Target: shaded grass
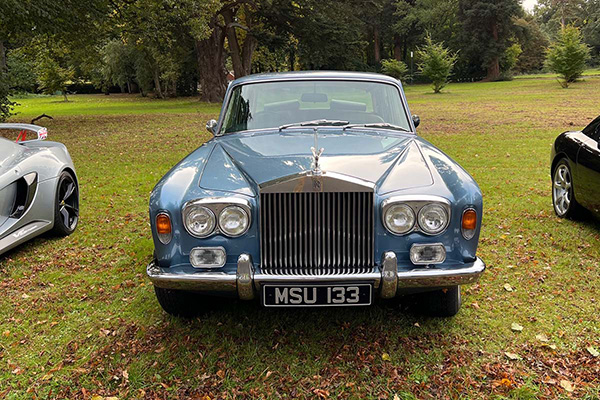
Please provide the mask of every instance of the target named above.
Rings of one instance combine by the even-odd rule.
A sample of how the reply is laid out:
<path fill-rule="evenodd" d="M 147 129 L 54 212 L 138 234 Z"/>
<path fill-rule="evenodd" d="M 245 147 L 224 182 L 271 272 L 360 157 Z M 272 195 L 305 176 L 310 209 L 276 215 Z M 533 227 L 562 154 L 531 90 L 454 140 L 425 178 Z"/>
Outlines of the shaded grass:
<path fill-rule="evenodd" d="M 406 91 L 412 111 L 423 118 L 419 133 L 453 157 L 475 177 L 483 190 L 485 213 L 479 254 L 489 266 L 480 283 L 464 288 L 464 306 L 458 316 L 449 320 L 424 318 L 399 311 L 390 303 L 362 309 L 272 311 L 262 309 L 255 303 L 223 301 L 221 306 L 199 320 L 187 321 L 170 318 L 160 310 L 144 271 L 153 249 L 147 218 L 148 196 L 154 184 L 176 162 L 210 137 L 203 129 L 205 121 L 217 115 L 219 106 L 199 103 L 195 99 L 149 100 L 128 96 L 72 96 L 71 103 L 53 103 L 57 98 L 21 99 L 23 113 L 16 120 L 43 113 L 59 117 L 46 123 L 52 139 L 66 143 L 73 157 L 81 183 L 81 226 L 69 239 L 39 238 L 0 258 L 0 284 L 4 299 L 0 304 L 0 398 L 85 398 L 114 395 L 124 398 L 186 398 L 190 397 L 257 398 L 329 397 L 334 398 L 520 398 L 597 397 L 599 362 L 584 349 L 590 345 L 600 348 L 599 286 L 600 224 L 589 218 L 582 221 L 558 220 L 551 211 L 549 157 L 551 143 L 560 131 L 582 127 L 596 115 L 600 79 L 590 78 L 565 90 L 549 79 L 523 79 L 510 82 L 449 85 L 444 95 L 429 94 L 429 86 L 409 86 Z M 569 380 L 576 390 L 573 396 L 559 386 L 561 380 Z M 513 321 L 525 326 L 522 333 L 510 331 Z M 554 349 L 535 338 L 539 333 L 547 336 Z M 511 362 L 504 353 L 516 353 L 521 359 Z M 507 293 L 503 284 L 508 283 L 516 290 Z"/>

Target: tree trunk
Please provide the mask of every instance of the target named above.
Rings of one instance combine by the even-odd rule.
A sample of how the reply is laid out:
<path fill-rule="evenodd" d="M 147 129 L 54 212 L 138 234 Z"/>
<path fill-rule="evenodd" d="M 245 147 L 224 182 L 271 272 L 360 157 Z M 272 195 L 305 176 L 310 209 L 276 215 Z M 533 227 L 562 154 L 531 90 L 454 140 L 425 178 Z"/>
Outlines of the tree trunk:
<path fill-rule="evenodd" d="M 4 43 L 1 39 L 0 42 L 0 72 L 3 72 L 7 70 L 6 54 L 6 50 L 4 44 Z"/>
<path fill-rule="evenodd" d="M 221 102 L 225 94 L 227 83 L 227 71 L 225 67 L 224 48 L 224 44 L 225 34 L 222 28 L 216 25 L 216 23 L 212 23 L 211 27 L 213 30 L 209 38 L 195 42 L 196 52 L 201 90 L 200 100 L 208 102 Z"/>
<path fill-rule="evenodd" d="M 373 35 L 374 55 L 374 60 L 376 64 L 380 63 L 381 59 L 380 38 L 379 31 L 377 27 L 374 27 L 373 31 Z"/>
<path fill-rule="evenodd" d="M 401 40 L 398 34 L 394 35 L 394 45 L 393 49 L 394 57 L 397 61 L 402 61 L 402 51 Z"/>
<path fill-rule="evenodd" d="M 156 93 L 159 98 L 164 99 L 164 95 L 161 88 L 160 80 L 159 76 L 158 71 L 157 69 L 154 69 L 153 74 L 154 78 L 155 88 Z"/>
<path fill-rule="evenodd" d="M 487 70 L 487 75 L 485 81 L 494 81 L 498 80 L 500 76 L 499 57 L 497 55 L 491 59 L 488 65 Z M 494 41 L 497 42 L 498 40 L 498 26 L 496 21 L 492 21 L 491 26 L 491 31 Z"/>
<path fill-rule="evenodd" d="M 234 19 L 237 10 L 231 8 L 227 8 L 220 13 L 223 16 L 226 27 L 226 33 L 232 60 L 235 77 L 237 78 L 251 74 L 252 56 L 257 45 L 257 41 L 249 31 L 252 22 L 249 10 L 245 9 L 245 13 L 247 26 L 244 27 L 236 23 Z M 244 42 L 241 47 L 236 33 L 236 27 L 247 30 Z"/>

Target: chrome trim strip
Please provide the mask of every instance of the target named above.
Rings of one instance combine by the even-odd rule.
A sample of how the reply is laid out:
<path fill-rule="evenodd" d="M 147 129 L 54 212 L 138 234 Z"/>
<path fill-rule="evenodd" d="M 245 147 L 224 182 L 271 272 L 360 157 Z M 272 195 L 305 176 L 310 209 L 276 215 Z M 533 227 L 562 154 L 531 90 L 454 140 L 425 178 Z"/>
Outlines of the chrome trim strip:
<path fill-rule="evenodd" d="M 380 296 L 385 299 L 393 298 L 396 294 L 398 281 L 397 264 L 397 258 L 395 252 L 389 251 L 384 253 L 382 263 L 382 270 L 381 274 L 382 280 Z"/>
<path fill-rule="evenodd" d="M 473 283 L 477 281 L 486 269 L 484 262 L 480 258 L 476 258 L 475 262 L 467 264 L 460 268 L 456 269 L 421 268 L 398 272 L 398 288 L 424 287 L 439 287 L 461 285 Z"/>
<path fill-rule="evenodd" d="M 302 275 L 287 275 L 257 274 L 253 272 L 250 256 L 243 254 L 240 258 L 241 270 L 236 274 L 229 274 L 222 272 L 213 272 L 175 273 L 169 272 L 168 268 L 160 268 L 154 260 L 147 266 L 147 275 L 155 286 L 168 289 L 189 290 L 211 293 L 237 292 L 241 299 L 253 299 L 254 291 L 250 294 L 252 283 L 257 290 L 265 283 L 276 284 L 280 283 L 285 284 L 291 283 L 306 284 L 329 283 L 372 283 L 375 289 L 382 287 L 381 297 L 389 294 L 388 290 L 392 287 L 389 276 L 383 276 L 383 272 L 373 272 L 362 274 Z M 421 268 L 397 272 L 397 288 L 412 288 L 443 287 L 468 284 L 476 282 L 484 272 L 486 267 L 482 260 L 477 258 L 473 263 L 469 263 L 455 269 Z M 391 269 L 389 265 L 387 271 Z"/>
<path fill-rule="evenodd" d="M 343 274 L 321 275 L 285 275 L 263 274 L 255 274 L 254 279 L 254 285 L 256 289 L 260 289 L 261 285 L 267 283 L 274 284 L 283 283 L 296 283 L 300 284 L 323 283 L 331 282 L 334 283 L 353 283 L 368 282 L 372 283 L 374 288 L 379 288 L 381 281 L 381 273 L 377 272 L 370 272 L 372 273 L 360 274 Z"/>
<path fill-rule="evenodd" d="M 237 279 L 237 289 L 238 295 L 241 300 L 250 300 L 254 299 L 255 294 L 252 285 L 254 277 L 254 270 L 252 262 L 250 255 L 241 254 L 238 259 L 236 281 Z"/>
<path fill-rule="evenodd" d="M 326 171 L 322 171 L 317 176 L 311 171 L 305 171 L 299 173 L 286 176 L 262 183 L 259 188 L 261 193 L 299 193 L 322 192 L 373 192 L 375 188 L 375 183 L 358 178 L 334 172 Z"/>
<path fill-rule="evenodd" d="M 386 198 L 381 204 L 381 217 L 383 225 L 390 234 L 397 236 L 402 236 L 407 235 L 413 232 L 418 232 L 428 236 L 436 236 L 445 232 L 449 225 L 452 217 L 451 208 L 451 202 L 444 197 L 432 195 L 399 195 Z M 402 234 L 397 234 L 389 230 L 385 222 L 385 214 L 388 208 L 393 205 L 399 203 L 406 204 L 412 209 L 415 214 L 415 223 L 412 229 Z M 445 209 L 448 216 L 448 220 L 443 230 L 435 234 L 431 234 L 424 231 L 419 227 L 418 220 L 420 210 L 426 205 L 431 203 L 437 203 L 442 205 Z"/>
<path fill-rule="evenodd" d="M 222 272 L 215 272 L 211 271 L 205 272 L 183 273 L 177 273 L 169 272 L 168 268 L 161 268 L 153 260 L 148 266 L 146 271 L 149 278 L 154 285 L 160 288 L 168 289 L 198 291 L 208 293 L 231 292 L 236 292 L 237 286 L 236 275 Z"/>

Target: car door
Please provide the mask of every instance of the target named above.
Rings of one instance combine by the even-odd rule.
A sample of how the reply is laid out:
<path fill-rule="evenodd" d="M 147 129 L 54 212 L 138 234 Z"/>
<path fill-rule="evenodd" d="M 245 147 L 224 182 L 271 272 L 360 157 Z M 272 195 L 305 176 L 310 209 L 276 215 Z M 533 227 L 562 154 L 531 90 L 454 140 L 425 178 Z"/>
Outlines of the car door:
<path fill-rule="evenodd" d="M 582 143 L 577 156 L 577 181 L 575 182 L 576 198 L 581 204 L 600 216 L 600 121 L 600 117 L 595 120 L 582 131 L 587 136 Z"/>

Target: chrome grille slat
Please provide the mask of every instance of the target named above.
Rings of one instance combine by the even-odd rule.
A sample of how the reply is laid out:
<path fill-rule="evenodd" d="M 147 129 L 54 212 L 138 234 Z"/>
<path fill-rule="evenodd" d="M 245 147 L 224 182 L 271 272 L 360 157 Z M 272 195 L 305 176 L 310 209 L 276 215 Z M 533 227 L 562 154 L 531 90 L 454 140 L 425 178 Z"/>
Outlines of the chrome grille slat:
<path fill-rule="evenodd" d="M 310 193 L 260 193 L 260 222 L 261 268 L 265 273 L 283 275 L 308 275 L 359 274 L 373 271 L 374 266 L 373 241 L 373 192 L 314 192 Z"/>

